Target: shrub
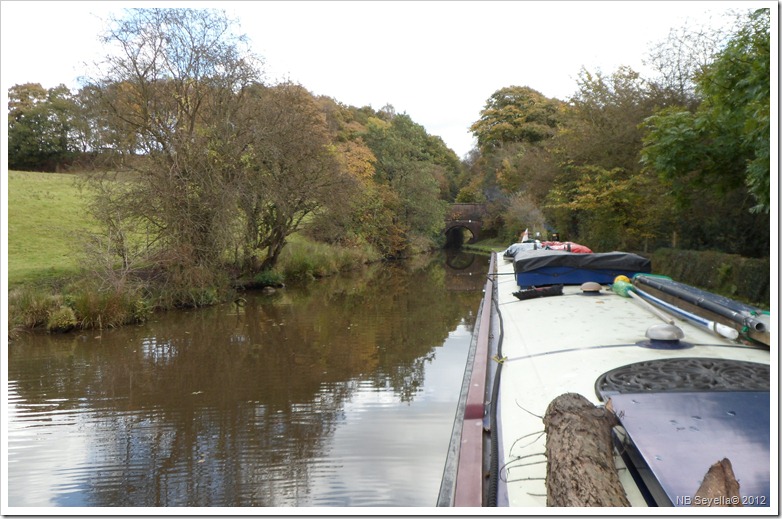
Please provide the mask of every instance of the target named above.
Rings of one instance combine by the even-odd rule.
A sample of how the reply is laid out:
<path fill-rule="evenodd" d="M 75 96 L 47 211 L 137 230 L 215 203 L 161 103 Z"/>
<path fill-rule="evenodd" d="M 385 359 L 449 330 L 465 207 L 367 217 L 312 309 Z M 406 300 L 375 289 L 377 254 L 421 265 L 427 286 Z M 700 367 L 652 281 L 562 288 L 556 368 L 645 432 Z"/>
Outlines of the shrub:
<path fill-rule="evenodd" d="M 77 286 L 71 286 L 72 290 L 67 298 L 68 304 L 74 311 L 79 326 L 83 328 L 109 328 L 146 320 L 153 309 L 137 290 L 127 287 L 104 289 L 86 283 Z"/>
<path fill-rule="evenodd" d="M 284 258 L 282 267 L 286 279 L 302 280 L 315 278 L 315 261 L 311 253 L 299 251 L 297 252 L 291 252 Z"/>
<path fill-rule="evenodd" d="M 68 306 L 61 306 L 49 314 L 48 321 L 46 326 L 48 331 L 63 333 L 71 330 L 76 326 L 77 322 L 73 309 Z"/>
<path fill-rule="evenodd" d="M 332 275 L 379 259 L 380 255 L 368 244 L 355 247 L 345 247 L 310 241 L 302 243 L 298 242 L 292 242 L 287 245 L 280 257 L 278 268 L 282 272 L 284 279 L 305 280 Z"/>
<path fill-rule="evenodd" d="M 9 324 L 13 327 L 33 328 L 45 325 L 48 321 L 50 312 L 59 306 L 58 302 L 51 294 L 44 290 L 39 288 L 20 287 L 9 292 L 8 300 Z"/>
<path fill-rule="evenodd" d="M 284 276 L 279 272 L 272 270 L 265 270 L 255 275 L 252 280 L 254 285 L 265 287 L 270 286 L 274 287 L 282 285 L 284 281 Z"/>
<path fill-rule="evenodd" d="M 139 297 L 134 301 L 132 310 L 133 322 L 143 322 L 147 321 L 152 314 L 154 309 L 150 303 L 143 298 Z"/>
<path fill-rule="evenodd" d="M 176 267 L 162 274 L 163 281 L 155 284 L 152 288 L 156 291 L 158 304 L 164 309 L 210 306 L 229 299 L 229 290 L 230 284 L 227 274 L 214 271 L 204 266 L 196 265 L 188 265 Z"/>

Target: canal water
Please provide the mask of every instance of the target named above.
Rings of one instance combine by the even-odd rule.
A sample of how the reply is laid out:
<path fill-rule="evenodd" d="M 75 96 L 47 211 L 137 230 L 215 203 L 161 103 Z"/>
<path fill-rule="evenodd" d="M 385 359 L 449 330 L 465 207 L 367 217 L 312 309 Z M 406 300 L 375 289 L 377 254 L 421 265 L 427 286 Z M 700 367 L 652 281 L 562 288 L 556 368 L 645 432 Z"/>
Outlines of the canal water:
<path fill-rule="evenodd" d="M 8 346 L 7 428 L 8 507 L 353 507 L 428 507 L 436 504 L 472 332 L 488 267 L 488 257 L 461 252 L 416 258 L 406 263 L 374 265 L 358 272 L 280 290 L 273 294 L 247 293 L 245 305 L 228 304 L 210 308 L 161 314 L 143 325 L 65 335 L 26 335 Z"/>

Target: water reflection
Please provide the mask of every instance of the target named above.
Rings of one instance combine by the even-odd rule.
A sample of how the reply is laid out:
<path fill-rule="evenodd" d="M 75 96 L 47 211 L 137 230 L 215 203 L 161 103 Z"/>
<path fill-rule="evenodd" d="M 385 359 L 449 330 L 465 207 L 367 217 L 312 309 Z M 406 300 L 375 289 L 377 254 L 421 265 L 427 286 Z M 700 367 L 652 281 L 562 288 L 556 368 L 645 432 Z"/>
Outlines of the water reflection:
<path fill-rule="evenodd" d="M 167 314 L 142 326 L 79 335 L 27 337 L 9 345 L 8 461 L 9 506 L 430 506 L 435 504 L 470 336 L 489 260 L 464 269 L 451 269 L 444 260 L 420 257 L 408 264 L 377 265 L 360 272 L 266 295 L 248 295 L 246 304 Z"/>

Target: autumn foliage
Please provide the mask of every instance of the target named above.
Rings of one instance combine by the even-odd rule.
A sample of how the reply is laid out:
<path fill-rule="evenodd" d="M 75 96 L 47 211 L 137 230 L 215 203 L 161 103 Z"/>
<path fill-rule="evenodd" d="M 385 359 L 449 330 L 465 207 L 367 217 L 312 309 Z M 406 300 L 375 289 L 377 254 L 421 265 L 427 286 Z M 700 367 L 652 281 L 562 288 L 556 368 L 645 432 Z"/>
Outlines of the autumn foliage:
<path fill-rule="evenodd" d="M 459 194 L 464 199 L 486 201 L 495 231 L 508 242 L 527 226 L 544 236 L 556 232 L 563 238 L 588 243 L 595 251 L 632 250 L 651 252 L 661 247 L 713 250 L 753 257 L 768 256 L 770 248 L 770 136 L 769 9 L 737 14 L 732 31 L 709 34 L 699 31 L 672 31 L 669 39 L 655 46 L 649 59 L 656 73 L 645 77 L 625 65 L 610 73 L 580 70 L 577 91 L 565 101 L 550 99 L 526 86 L 502 87 L 488 98 L 478 120 L 470 127 L 479 145 L 466 161 L 472 177 Z"/>
<path fill-rule="evenodd" d="M 292 233 L 305 233 L 318 241 L 374 249 L 382 257 L 395 258 L 440 245 L 446 204 L 454 197 L 464 167 L 454 153 L 405 114 L 397 114 L 391 105 L 379 110 L 346 106 L 331 98 L 313 96 L 304 86 L 292 83 L 263 83 L 261 64 L 224 12 L 211 9 L 132 9 L 110 23 L 102 38 L 108 52 L 75 94 L 64 87 L 47 90 L 38 85 L 16 85 L 9 90 L 9 164 L 12 168 L 40 170 L 94 169 L 87 187 L 92 215 L 101 223 L 101 230 L 89 239 L 93 253 L 104 256 L 93 264 L 114 270 L 113 274 L 96 276 L 118 286 L 143 279 L 158 284 L 176 299 L 173 304 L 198 304 L 220 298 L 215 293 L 231 283 L 231 278 L 251 277 L 274 268 Z"/>

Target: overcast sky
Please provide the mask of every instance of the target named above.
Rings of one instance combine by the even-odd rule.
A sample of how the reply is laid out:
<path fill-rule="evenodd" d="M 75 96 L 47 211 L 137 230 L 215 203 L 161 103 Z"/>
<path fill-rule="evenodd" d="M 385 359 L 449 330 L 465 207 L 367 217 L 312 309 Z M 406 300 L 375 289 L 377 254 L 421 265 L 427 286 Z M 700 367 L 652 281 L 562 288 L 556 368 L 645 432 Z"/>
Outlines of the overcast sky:
<path fill-rule="evenodd" d="M 3 0 L 0 6 L 3 92 L 15 84 L 38 82 L 48 89 L 61 83 L 77 88 L 77 78 L 85 72 L 84 64 L 103 54 L 96 38 L 108 14 L 126 7 L 221 7 L 240 20 L 240 30 L 249 36 L 255 52 L 265 60 L 265 75 L 270 82 L 286 79 L 298 82 L 317 95 L 327 95 L 347 105 L 381 107 L 391 103 L 398 113 L 405 113 L 463 157 L 475 144 L 468 127 L 478 119 L 487 99 L 498 89 L 511 85 L 528 86 L 548 96 L 565 100 L 576 92 L 576 78 L 581 68 L 609 73 L 624 64 L 641 71 L 651 43 L 665 39 L 672 28 L 720 23 L 726 10 L 764 6 L 777 10 L 777 2 L 565 1 L 534 2 L 530 1 L 397 1 L 168 2 L 40 2 Z"/>

